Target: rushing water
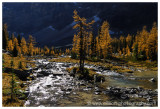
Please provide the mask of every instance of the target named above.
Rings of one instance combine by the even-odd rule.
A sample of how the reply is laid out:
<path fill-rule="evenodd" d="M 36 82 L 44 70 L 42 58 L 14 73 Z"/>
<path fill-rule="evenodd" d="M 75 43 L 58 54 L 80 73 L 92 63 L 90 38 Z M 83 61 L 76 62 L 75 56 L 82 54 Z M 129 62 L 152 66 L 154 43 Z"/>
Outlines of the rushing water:
<path fill-rule="evenodd" d="M 100 102 L 98 101 L 105 102 L 107 101 L 111 98 L 105 94 L 105 89 L 100 89 L 96 86 L 102 86 L 105 88 L 109 86 L 116 87 L 127 87 L 132 88 L 136 87 L 137 88 L 139 86 L 147 89 L 151 89 L 153 90 L 157 89 L 157 82 L 150 82 L 148 79 L 153 78 L 157 79 L 157 72 L 150 71 L 142 72 L 135 72 L 132 74 L 121 74 L 111 71 L 107 70 L 103 70 L 103 71 L 92 65 L 85 65 L 86 68 L 91 68 L 96 69 L 96 72 L 104 75 L 106 80 L 105 82 L 101 83 L 92 84 L 87 82 L 88 81 L 79 80 L 75 78 L 71 77 L 65 69 L 69 67 L 76 66 L 76 64 L 69 63 L 65 63 L 49 62 L 47 60 L 43 59 L 41 60 L 36 60 L 37 64 L 37 70 L 34 70 L 34 74 L 32 74 L 38 77 L 34 80 L 32 82 L 28 88 L 28 89 L 30 93 L 28 98 L 26 102 L 25 101 L 25 106 L 77 106 L 91 106 L 90 102 Z M 40 75 L 39 73 L 43 71 L 47 72 L 47 76 Z M 142 76 L 143 73 L 145 73 L 145 76 Z M 101 90 L 101 94 L 100 91 L 94 91 L 96 90 Z"/>

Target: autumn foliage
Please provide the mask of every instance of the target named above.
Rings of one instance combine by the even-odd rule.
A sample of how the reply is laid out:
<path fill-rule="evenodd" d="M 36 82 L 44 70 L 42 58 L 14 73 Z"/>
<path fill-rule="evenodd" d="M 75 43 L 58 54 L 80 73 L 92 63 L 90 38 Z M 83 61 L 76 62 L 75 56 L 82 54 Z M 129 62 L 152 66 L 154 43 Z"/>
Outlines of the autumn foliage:
<path fill-rule="evenodd" d="M 145 25 L 140 32 L 139 30 L 136 35 L 133 35 L 129 34 L 125 37 L 126 36 L 121 36 L 118 38 L 111 38 L 109 31 L 110 26 L 108 22 L 106 21 L 105 20 L 102 24 L 102 25 L 98 31 L 98 35 L 97 36 L 93 36 L 93 32 L 90 30 L 91 31 L 86 31 L 85 28 L 82 28 L 83 35 L 82 33 L 83 39 L 83 47 L 85 55 L 85 56 L 87 59 L 92 58 L 102 59 L 111 58 L 112 56 L 127 57 L 133 57 L 135 61 L 136 60 L 157 60 L 158 42 L 158 32 L 157 25 L 158 24 L 154 23 L 152 29 L 149 31 L 147 31 L 147 27 Z M 72 58 L 79 58 L 80 56 L 80 52 L 79 52 L 81 47 L 80 40 L 80 31 L 78 34 L 74 34 L 73 41 L 72 54 Z M 77 22 L 79 17 L 76 10 L 75 12 L 74 10 L 74 21 Z M 76 28 L 80 26 L 81 25 L 76 24 L 73 28 L 75 29 Z M 86 19 L 81 17 L 82 21 L 86 22 Z"/>

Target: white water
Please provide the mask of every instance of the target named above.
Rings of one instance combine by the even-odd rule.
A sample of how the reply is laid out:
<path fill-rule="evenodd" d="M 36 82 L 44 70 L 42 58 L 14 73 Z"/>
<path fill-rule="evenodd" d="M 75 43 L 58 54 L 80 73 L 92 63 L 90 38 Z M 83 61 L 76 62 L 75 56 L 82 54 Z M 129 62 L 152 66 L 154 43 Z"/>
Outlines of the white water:
<path fill-rule="evenodd" d="M 69 75 L 68 75 L 66 71 L 63 71 L 68 67 L 64 67 L 63 65 L 68 63 L 59 63 L 54 62 L 50 64 L 50 62 L 49 62 L 44 59 L 41 59 L 37 60 L 37 65 L 50 65 L 50 69 L 46 69 L 42 67 L 43 68 L 37 68 L 39 69 L 33 72 L 35 72 L 34 75 L 38 75 L 36 74 L 42 71 L 51 72 L 49 75 L 49 76 L 38 77 L 34 80 L 32 82 L 29 87 L 30 94 L 27 101 L 25 102 L 25 106 L 41 106 L 39 107 L 46 106 L 55 106 L 58 100 L 59 100 L 68 95 L 72 94 L 76 94 L 76 90 L 79 90 L 79 83 L 83 83 L 76 80 L 72 77 Z M 118 75 L 117 73 L 113 72 L 105 71 L 107 72 L 101 72 L 97 71 L 97 73 L 105 75 Z M 85 65 L 86 68 L 90 68 L 97 69 L 97 68 L 90 65 Z M 57 72 L 59 72 L 64 73 L 61 75 L 54 75 L 52 74 Z M 77 66 L 79 65 L 69 64 L 68 64 L 70 68 L 71 67 L 73 66 Z M 87 90 L 89 89 L 85 89 L 83 90 Z"/>

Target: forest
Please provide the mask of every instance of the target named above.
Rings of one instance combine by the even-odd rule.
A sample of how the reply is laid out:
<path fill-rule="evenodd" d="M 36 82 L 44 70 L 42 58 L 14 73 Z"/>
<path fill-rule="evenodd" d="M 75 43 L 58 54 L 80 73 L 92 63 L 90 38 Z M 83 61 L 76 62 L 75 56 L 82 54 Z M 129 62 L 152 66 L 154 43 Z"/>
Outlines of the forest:
<path fill-rule="evenodd" d="M 83 40 L 83 52 L 85 53 L 86 57 L 87 58 L 91 58 L 102 59 L 111 58 L 113 54 L 113 56 L 117 56 L 121 57 L 121 56 L 134 58 L 136 60 L 146 60 L 157 61 L 158 41 L 158 31 L 156 22 L 154 22 L 151 30 L 147 32 L 147 28 L 145 25 L 140 32 L 138 30 L 136 35 L 132 35 L 128 34 L 127 36 L 120 36 L 120 38 L 111 38 L 110 34 L 109 33 L 109 23 L 106 21 L 104 21 L 97 33 L 98 33 L 98 36 L 94 37 L 91 30 L 93 23 L 94 25 L 94 20 L 91 22 L 87 24 L 85 18 L 81 18 L 77 15 L 77 11 L 74 11 L 74 17 L 76 23 L 77 19 L 81 20 L 80 21 L 85 23 L 83 28 L 82 29 L 83 39 L 80 38 L 80 33 L 74 34 L 73 41 L 73 46 L 70 50 L 68 47 L 65 51 L 60 49 L 55 49 L 54 47 L 48 48 L 46 45 L 44 48 L 36 47 L 36 42 L 34 38 L 30 34 L 27 41 L 23 36 L 22 39 L 20 35 L 19 34 L 16 38 L 13 32 L 10 38 L 7 29 L 7 24 L 3 24 L 3 49 L 9 51 L 15 55 L 22 56 L 26 56 L 26 55 L 30 56 L 41 55 L 52 56 L 57 55 L 55 56 L 66 55 L 71 55 L 73 59 L 79 58 L 80 40 Z M 75 29 L 79 27 L 78 23 L 77 25 L 76 25 L 72 28 Z"/>

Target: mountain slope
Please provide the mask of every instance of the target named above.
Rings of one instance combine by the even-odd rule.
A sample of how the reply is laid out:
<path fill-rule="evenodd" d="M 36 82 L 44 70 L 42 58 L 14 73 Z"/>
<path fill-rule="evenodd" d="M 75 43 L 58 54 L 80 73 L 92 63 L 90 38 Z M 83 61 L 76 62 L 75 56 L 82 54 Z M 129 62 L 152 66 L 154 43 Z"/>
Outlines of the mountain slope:
<path fill-rule="evenodd" d="M 149 27 L 150 28 L 151 27 L 153 22 L 157 21 L 157 3 L 5 3 L 4 1 L 3 6 L 3 23 L 7 23 L 8 25 L 8 29 L 10 32 L 23 33 L 26 38 L 27 38 L 29 34 L 33 35 L 39 43 L 38 42 L 38 46 L 48 45 L 49 46 L 59 46 L 72 43 L 72 39 L 74 32 L 72 28 L 73 24 L 73 17 L 72 19 L 74 8 L 78 11 L 79 15 L 88 19 L 93 19 L 98 20 L 96 24 L 94 26 L 94 32 L 95 36 L 97 34 L 97 30 L 105 19 L 106 20 L 110 23 L 110 28 L 113 32 L 114 33 L 119 33 L 111 35 L 118 38 L 120 34 L 121 33 L 125 35 L 129 33 L 131 33 L 135 34 L 137 30 L 139 30 L 145 25 Z"/>

